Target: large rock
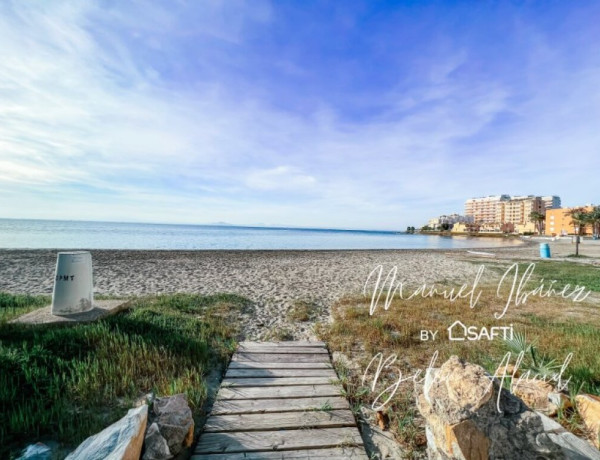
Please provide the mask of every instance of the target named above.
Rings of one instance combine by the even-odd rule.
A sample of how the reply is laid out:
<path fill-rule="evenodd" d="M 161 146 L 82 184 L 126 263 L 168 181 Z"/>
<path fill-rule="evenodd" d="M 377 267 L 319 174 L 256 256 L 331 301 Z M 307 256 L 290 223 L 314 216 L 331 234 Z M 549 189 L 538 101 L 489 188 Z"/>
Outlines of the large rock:
<path fill-rule="evenodd" d="M 144 453 L 142 459 L 145 460 L 167 460 L 173 458 L 166 440 L 160 433 L 157 423 L 152 423 L 147 429 L 144 442 Z"/>
<path fill-rule="evenodd" d="M 152 421 L 157 424 L 160 434 L 166 441 L 171 455 L 176 456 L 184 449 L 191 446 L 193 441 L 194 429 L 194 423 L 191 410 L 188 405 L 186 396 L 183 394 L 179 394 L 173 396 L 158 398 L 153 402 L 153 410 L 155 417 Z"/>
<path fill-rule="evenodd" d="M 129 410 L 126 416 L 108 427 L 99 433 L 88 438 L 84 442 L 80 444 L 76 450 L 67 456 L 67 460 L 139 460 L 144 439 L 144 434 L 146 429 L 148 414 L 148 406 L 145 405 L 138 408 Z"/>
<path fill-rule="evenodd" d="M 559 436 L 555 427 L 550 429 L 544 424 L 543 415 L 531 410 L 518 398 L 505 389 L 501 389 L 497 380 L 493 380 L 480 366 L 466 363 L 453 356 L 438 369 L 428 369 L 423 386 L 418 388 L 417 407 L 425 419 L 429 458 L 437 460 L 459 459 L 464 460 L 502 459 L 517 458 L 525 460 L 552 459 L 573 459 L 592 458 L 582 445 L 591 446 L 563 429 Z"/>
<path fill-rule="evenodd" d="M 466 420 L 457 424 L 446 426 L 446 450 L 451 453 L 460 452 L 465 458 L 474 459 L 487 460 L 490 446 L 490 441 L 487 437 L 471 420 Z"/>
<path fill-rule="evenodd" d="M 586 441 L 576 436 L 572 433 L 568 431 L 559 423 L 543 414 L 538 413 L 543 425 L 545 431 L 552 442 L 560 447 L 565 458 L 572 460 L 600 460 L 600 451 L 593 447 Z"/>
<path fill-rule="evenodd" d="M 600 448 L 600 397 L 586 394 L 582 394 L 575 397 L 576 401 L 577 409 L 583 420 L 586 427 L 590 432 L 590 438 L 596 447 Z"/>
<path fill-rule="evenodd" d="M 17 460 L 52 460 L 52 451 L 50 447 L 40 442 L 27 446 L 23 451 L 20 456 Z"/>
<path fill-rule="evenodd" d="M 407 453 L 403 451 L 398 443 L 390 432 L 383 431 L 374 423 L 368 423 L 374 419 L 373 411 L 365 407 L 361 407 L 358 419 L 360 425 L 362 437 L 366 447 L 369 452 L 378 454 L 376 458 L 387 459 L 399 459 L 406 458 Z"/>
<path fill-rule="evenodd" d="M 520 398 L 528 407 L 539 411 L 548 415 L 553 415 L 557 413 L 558 406 L 551 401 L 550 395 L 553 394 L 554 390 L 553 386 L 546 382 L 539 380 L 523 380 L 515 383 L 512 388 L 513 394 Z"/>

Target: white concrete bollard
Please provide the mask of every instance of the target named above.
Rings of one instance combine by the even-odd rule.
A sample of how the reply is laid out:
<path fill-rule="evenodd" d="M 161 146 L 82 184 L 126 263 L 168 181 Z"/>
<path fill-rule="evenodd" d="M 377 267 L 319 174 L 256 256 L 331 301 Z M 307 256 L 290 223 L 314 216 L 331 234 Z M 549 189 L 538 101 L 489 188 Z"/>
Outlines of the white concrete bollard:
<path fill-rule="evenodd" d="M 57 261 L 51 311 L 52 315 L 66 315 L 90 311 L 93 307 L 93 292 L 92 261 L 91 252 L 79 251 L 77 252 L 59 252 L 57 256 Z"/>

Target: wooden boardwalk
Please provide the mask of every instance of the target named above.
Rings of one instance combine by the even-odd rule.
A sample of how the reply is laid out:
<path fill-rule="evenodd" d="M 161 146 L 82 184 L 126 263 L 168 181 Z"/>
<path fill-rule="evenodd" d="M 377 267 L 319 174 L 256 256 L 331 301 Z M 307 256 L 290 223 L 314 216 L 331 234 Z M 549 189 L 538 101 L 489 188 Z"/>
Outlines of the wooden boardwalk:
<path fill-rule="evenodd" d="M 194 452 L 192 460 L 285 459 L 325 459 L 329 460 L 356 459 L 367 460 L 362 440 L 347 400 L 343 397 L 324 342 L 290 342 L 242 342 L 233 357 L 217 396 L 216 400 Z"/>

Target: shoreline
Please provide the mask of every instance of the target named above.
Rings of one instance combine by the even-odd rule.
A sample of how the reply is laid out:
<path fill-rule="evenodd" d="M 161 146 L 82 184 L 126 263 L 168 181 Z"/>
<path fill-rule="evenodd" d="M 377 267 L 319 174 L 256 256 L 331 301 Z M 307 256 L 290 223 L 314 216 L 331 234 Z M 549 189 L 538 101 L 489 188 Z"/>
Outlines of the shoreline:
<path fill-rule="evenodd" d="M 125 297 L 183 293 L 208 295 L 230 293 L 242 296 L 252 304 L 239 320 L 247 340 L 264 340 L 275 328 L 290 328 L 294 339 L 300 340 L 314 338 L 312 327 L 317 321 L 326 322 L 331 320 L 331 307 L 336 300 L 348 295 L 360 294 L 369 275 L 376 266 L 382 265 L 386 273 L 394 266 L 398 268 L 397 279 L 408 285 L 443 283 L 463 284 L 474 279 L 481 264 L 495 264 L 521 260 L 540 261 L 538 243 L 524 240 L 523 244 L 489 248 L 494 257 L 482 257 L 476 253 L 482 248 L 465 249 L 313 250 L 91 250 L 94 274 L 94 296 Z M 0 249 L 0 291 L 14 294 L 51 295 L 53 290 L 57 249 Z M 299 301 L 308 304 L 314 313 L 309 322 L 290 321 L 289 317 Z M 592 248 L 595 252 L 593 257 L 578 260 L 579 263 L 600 264 L 600 244 L 585 244 L 581 246 L 581 254 L 589 254 Z M 550 242 L 554 260 L 566 260 L 560 257 L 573 251 L 572 245 L 564 242 Z"/>
<path fill-rule="evenodd" d="M 312 326 L 316 321 L 329 322 L 332 303 L 346 295 L 360 293 L 369 274 L 376 266 L 398 267 L 398 277 L 409 283 L 436 282 L 443 276 L 446 280 L 463 282 L 474 277 L 477 270 L 476 265 L 447 254 L 448 250 L 288 250 L 278 251 L 204 250 L 200 251 L 128 250 L 91 250 L 94 275 L 94 294 L 108 296 L 138 296 L 183 293 L 210 295 L 220 293 L 233 293 L 247 298 L 253 306 L 238 320 L 244 327 L 245 337 L 250 340 L 262 339 L 278 328 L 291 328 L 292 337 L 299 340 L 314 337 Z M 0 291 L 18 294 L 48 295 L 52 293 L 57 250 L 0 250 Z M 310 304 L 314 314 L 309 322 L 288 320 L 291 311 L 298 302 Z M 460 250 L 452 253 L 466 255 L 465 251 Z"/>

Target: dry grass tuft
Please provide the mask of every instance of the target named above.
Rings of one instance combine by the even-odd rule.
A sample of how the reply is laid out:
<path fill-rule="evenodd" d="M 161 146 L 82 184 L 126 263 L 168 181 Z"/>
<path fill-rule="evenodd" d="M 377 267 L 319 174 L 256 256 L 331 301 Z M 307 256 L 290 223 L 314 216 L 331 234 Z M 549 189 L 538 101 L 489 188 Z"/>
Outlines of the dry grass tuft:
<path fill-rule="evenodd" d="M 305 322 L 315 318 L 318 314 L 320 310 L 319 306 L 313 302 L 302 300 L 296 300 L 287 313 L 287 319 L 290 321 L 296 321 Z"/>

